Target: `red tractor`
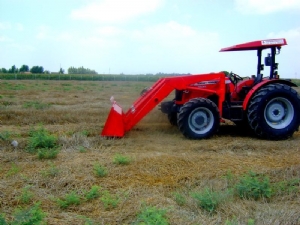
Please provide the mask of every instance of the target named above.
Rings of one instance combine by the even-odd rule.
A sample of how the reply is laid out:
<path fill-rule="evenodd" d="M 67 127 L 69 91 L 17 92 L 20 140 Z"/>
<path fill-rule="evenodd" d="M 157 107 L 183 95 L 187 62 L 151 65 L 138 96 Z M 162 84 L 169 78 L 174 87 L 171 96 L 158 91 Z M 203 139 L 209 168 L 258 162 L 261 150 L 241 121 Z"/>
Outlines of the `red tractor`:
<path fill-rule="evenodd" d="M 122 108 L 112 99 L 113 105 L 101 135 L 107 137 L 121 137 L 135 125 L 149 112 L 175 89 L 175 98 L 171 101 L 161 102 L 161 111 L 167 114 L 171 124 L 176 125 L 185 137 L 192 139 L 199 139 L 208 138 L 216 133 L 221 123 L 226 119 L 253 131 L 258 137 L 275 140 L 285 139 L 293 135 L 298 129 L 300 122 L 300 95 L 292 88 L 297 86 L 290 81 L 285 79 L 279 79 L 278 71 L 278 64 L 275 60 L 275 56 L 280 53 L 281 47 L 288 44 L 283 37 L 282 39 L 274 39 L 254 41 L 221 49 L 220 52 L 231 51 L 239 51 L 256 50 L 258 59 L 256 75 L 245 78 L 233 73 L 228 73 L 223 72 L 206 74 L 160 78 L 153 86 L 149 88 L 137 99 L 126 113 L 123 113 Z M 264 79 L 261 72 L 264 70 L 264 65 L 270 67 L 270 75 Z M 262 51 L 270 48 L 270 52 L 264 59 L 264 64 L 262 64 Z"/>

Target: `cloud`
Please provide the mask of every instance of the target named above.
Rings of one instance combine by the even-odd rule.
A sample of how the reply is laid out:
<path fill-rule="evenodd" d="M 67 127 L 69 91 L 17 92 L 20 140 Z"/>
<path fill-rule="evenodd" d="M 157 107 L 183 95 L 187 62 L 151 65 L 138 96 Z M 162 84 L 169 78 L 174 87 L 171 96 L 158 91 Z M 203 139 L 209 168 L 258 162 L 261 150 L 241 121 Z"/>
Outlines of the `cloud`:
<path fill-rule="evenodd" d="M 238 11 L 245 14 L 265 14 L 272 13 L 280 11 L 296 9 L 296 10 L 300 10 L 300 1 L 298 0 L 235 0 L 235 4 L 237 11 Z"/>
<path fill-rule="evenodd" d="M 37 39 L 42 40 L 60 41 L 69 41 L 73 39 L 73 35 L 70 33 L 66 31 L 61 32 L 57 32 L 51 29 L 50 27 L 42 25 L 38 28 L 38 32 L 36 36 Z"/>
<path fill-rule="evenodd" d="M 210 52 L 211 48 L 215 48 L 219 40 L 218 34 L 213 32 L 200 32 L 196 30 L 189 26 L 180 24 L 174 21 L 170 21 L 170 22 L 146 28 L 143 30 L 137 30 L 132 33 L 133 38 L 148 46 L 154 46 L 147 49 L 155 49 L 158 51 L 163 51 L 170 50 L 173 52 L 181 52 L 183 51 L 188 53 L 202 51 L 205 49 Z"/>
<path fill-rule="evenodd" d="M 97 28 L 95 31 L 95 33 L 100 35 L 103 36 L 116 36 L 122 33 L 123 31 L 117 27 L 111 26 L 105 26 L 103 27 Z"/>
<path fill-rule="evenodd" d="M 0 36 L 0 42 L 12 42 L 14 41 L 10 38 L 6 36 Z"/>
<path fill-rule="evenodd" d="M 71 18 L 75 19 L 92 21 L 99 22 L 123 22 L 131 19 L 154 11 L 162 4 L 163 0 L 105 0 L 100 1 L 95 1 L 79 9 L 76 9 L 71 12 Z"/>
<path fill-rule="evenodd" d="M 293 49 L 296 50 L 300 50 L 300 27 L 298 27 L 293 29 L 282 31 L 269 33 L 267 36 L 269 38 L 286 38 L 287 42 L 289 46 L 293 46 Z"/>
<path fill-rule="evenodd" d="M 13 28 L 12 27 L 11 23 L 7 22 L 0 22 L 0 30 L 5 30 Z"/>

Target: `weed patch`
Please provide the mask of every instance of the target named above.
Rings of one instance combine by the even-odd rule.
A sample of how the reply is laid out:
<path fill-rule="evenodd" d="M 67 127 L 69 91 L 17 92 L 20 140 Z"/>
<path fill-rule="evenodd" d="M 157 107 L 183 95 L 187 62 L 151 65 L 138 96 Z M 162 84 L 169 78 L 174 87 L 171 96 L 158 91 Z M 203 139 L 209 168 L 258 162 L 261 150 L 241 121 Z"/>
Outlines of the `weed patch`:
<path fill-rule="evenodd" d="M 80 197 L 74 192 L 70 192 L 72 193 L 66 194 L 67 195 L 63 198 L 59 199 L 57 199 L 57 204 L 58 204 L 60 208 L 65 209 L 72 205 L 78 205 L 82 202 L 80 202 Z"/>
<path fill-rule="evenodd" d="M 59 152 L 57 144 L 57 137 L 54 136 L 49 134 L 49 132 L 42 127 L 40 127 L 40 128 L 36 130 L 34 129 L 30 131 L 28 144 L 26 148 L 27 151 L 31 153 L 38 153 L 38 158 L 41 159 L 51 159 L 56 158 Z"/>
<path fill-rule="evenodd" d="M 95 199 L 99 197 L 100 197 L 100 193 L 101 187 L 97 186 L 92 186 L 92 188 L 88 191 L 86 192 L 85 196 L 86 200 L 90 200 Z"/>
<path fill-rule="evenodd" d="M 8 172 L 7 171 L 6 177 L 10 177 L 17 174 L 21 170 L 17 165 L 13 163 L 11 166 L 11 167 Z"/>
<path fill-rule="evenodd" d="M 228 190 L 224 193 L 222 192 L 214 191 L 208 188 L 206 188 L 201 192 L 196 192 L 191 194 L 192 198 L 194 198 L 195 199 L 198 206 L 210 213 L 214 213 L 220 203 L 224 201 L 226 197 L 228 197 L 230 193 Z"/>
<path fill-rule="evenodd" d="M 178 192 L 174 192 L 173 195 L 175 201 L 178 205 L 182 206 L 186 204 L 186 199 L 182 194 Z"/>
<path fill-rule="evenodd" d="M 48 104 L 35 101 L 31 102 L 25 102 L 23 105 L 24 108 L 34 108 L 38 110 L 41 110 L 49 108 L 51 106 Z"/>
<path fill-rule="evenodd" d="M 40 203 L 36 203 L 34 206 L 26 208 L 23 208 L 17 209 L 13 215 L 14 216 L 14 220 L 10 223 L 8 224 L 17 225 L 22 225 L 41 224 L 46 224 L 42 222 L 44 221 L 43 220 L 46 215 L 46 213 L 44 213 L 40 207 Z"/>
<path fill-rule="evenodd" d="M 99 164 L 94 164 L 94 174 L 99 177 L 103 177 L 107 176 L 108 172 L 107 173 L 107 168 Z"/>
<path fill-rule="evenodd" d="M 60 171 L 59 170 L 55 165 L 56 164 L 50 163 L 49 164 L 50 167 L 47 169 L 41 172 L 42 174 L 43 175 L 49 177 L 54 177 L 58 175 Z"/>
<path fill-rule="evenodd" d="M 262 197 L 266 198 L 270 198 L 272 194 L 272 191 L 269 179 L 267 176 L 262 176 L 250 171 L 250 172 L 242 177 L 236 185 L 235 188 L 240 198 L 252 199 L 257 200 Z"/>
<path fill-rule="evenodd" d="M 159 225 L 167 225 L 169 224 L 168 220 L 166 216 L 167 210 L 163 209 L 159 209 L 153 206 L 147 206 L 142 209 L 140 213 L 138 213 L 136 221 L 135 220 L 134 225 L 150 225 L 154 224 Z"/>
<path fill-rule="evenodd" d="M 113 163 L 121 165 L 126 165 L 130 164 L 131 160 L 129 157 L 119 154 L 115 155 L 113 162 Z"/>
<path fill-rule="evenodd" d="M 26 187 L 22 189 L 22 191 L 21 195 L 16 198 L 22 203 L 25 204 L 27 204 L 31 202 L 34 195 L 29 189 L 30 189 L 30 186 L 26 186 Z"/>
<path fill-rule="evenodd" d="M 109 193 L 110 192 L 106 190 L 105 192 L 104 190 L 102 197 L 101 196 L 101 201 L 103 204 L 105 209 L 108 210 L 113 209 L 111 208 L 116 208 L 120 200 L 118 196 L 113 195 Z"/>

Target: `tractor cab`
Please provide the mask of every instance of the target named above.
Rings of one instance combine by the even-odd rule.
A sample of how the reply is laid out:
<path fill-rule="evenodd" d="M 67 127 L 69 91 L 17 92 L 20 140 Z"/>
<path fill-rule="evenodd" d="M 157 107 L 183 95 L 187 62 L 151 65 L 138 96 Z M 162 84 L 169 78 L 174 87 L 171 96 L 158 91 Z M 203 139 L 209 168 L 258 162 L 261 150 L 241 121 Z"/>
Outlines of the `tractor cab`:
<path fill-rule="evenodd" d="M 286 39 L 282 38 L 278 39 L 272 39 L 249 42 L 228 47 L 220 49 L 220 52 L 237 51 L 248 51 L 253 50 L 257 51 L 257 65 L 256 74 L 246 78 L 242 78 L 242 77 L 236 74 L 231 72 L 229 75 L 231 82 L 234 87 L 234 91 L 230 93 L 233 101 L 243 100 L 252 87 L 258 84 L 263 80 L 263 76 L 262 72 L 265 66 L 270 67 L 270 73 L 268 78 L 269 80 L 274 79 L 279 79 L 278 71 L 278 64 L 275 60 L 276 57 L 280 52 L 282 46 L 287 45 Z M 270 53 L 264 59 L 264 65 L 262 62 L 262 51 L 270 48 Z"/>

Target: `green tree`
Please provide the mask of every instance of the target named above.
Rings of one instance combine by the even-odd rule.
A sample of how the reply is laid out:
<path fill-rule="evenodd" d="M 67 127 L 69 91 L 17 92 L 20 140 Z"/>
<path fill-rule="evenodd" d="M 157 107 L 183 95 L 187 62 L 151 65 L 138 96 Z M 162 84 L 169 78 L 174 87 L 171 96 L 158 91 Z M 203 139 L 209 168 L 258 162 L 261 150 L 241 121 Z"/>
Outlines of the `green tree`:
<path fill-rule="evenodd" d="M 44 68 L 41 66 L 33 66 L 30 70 L 31 73 L 43 73 L 44 72 Z"/>
<path fill-rule="evenodd" d="M 8 71 L 8 73 L 17 73 L 18 71 L 18 70 L 14 64 Z"/>
<path fill-rule="evenodd" d="M 59 73 L 60 74 L 64 74 L 64 69 L 60 68 Z"/>
<path fill-rule="evenodd" d="M 2 68 L 1 71 L 3 73 L 7 73 L 8 72 L 6 68 Z"/>
<path fill-rule="evenodd" d="M 20 69 L 18 70 L 21 72 L 28 72 L 29 70 L 29 66 L 27 65 L 22 65 Z"/>

